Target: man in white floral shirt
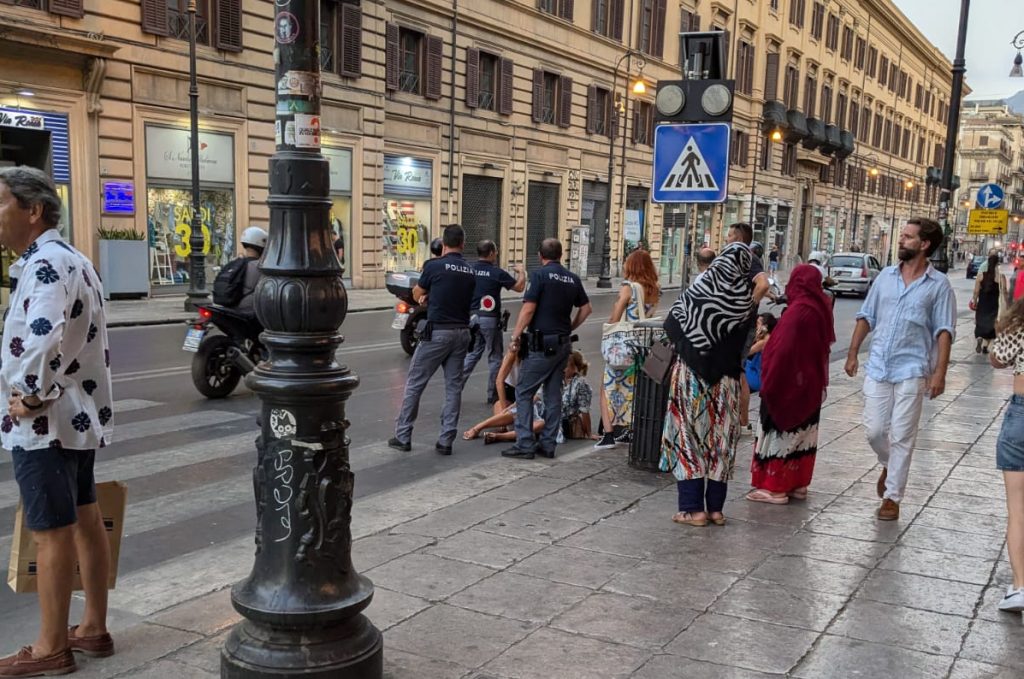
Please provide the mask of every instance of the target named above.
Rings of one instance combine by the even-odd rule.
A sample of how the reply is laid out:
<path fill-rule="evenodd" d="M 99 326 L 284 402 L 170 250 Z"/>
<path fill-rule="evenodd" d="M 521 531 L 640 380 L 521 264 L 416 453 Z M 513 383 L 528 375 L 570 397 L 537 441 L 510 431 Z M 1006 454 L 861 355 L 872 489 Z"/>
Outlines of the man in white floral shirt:
<path fill-rule="evenodd" d="M 21 255 L 10 267 L 11 293 L 0 344 L 0 403 L 7 403 L 0 422 L 0 443 L 11 452 L 27 525 L 38 548 L 38 587 L 42 627 L 34 644 L 0 661 L 0 677 L 21 677 L 68 673 L 75 670 L 74 650 L 97 656 L 110 656 L 115 648 L 106 627 L 109 548 L 96 497 L 93 469 L 95 450 L 110 442 L 112 411 L 109 354 L 101 284 L 90 261 L 62 239 L 56 228 L 61 216 L 61 202 L 49 177 L 37 169 L 25 167 L 0 168 L 0 244 Z M 86 605 L 81 624 L 68 629 L 69 608 L 76 557 L 86 595 Z"/>

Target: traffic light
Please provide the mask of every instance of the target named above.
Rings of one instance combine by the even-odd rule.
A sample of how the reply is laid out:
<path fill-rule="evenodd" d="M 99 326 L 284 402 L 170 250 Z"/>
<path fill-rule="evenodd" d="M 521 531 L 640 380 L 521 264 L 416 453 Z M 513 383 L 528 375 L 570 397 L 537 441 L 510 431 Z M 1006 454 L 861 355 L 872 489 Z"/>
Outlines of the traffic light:
<path fill-rule="evenodd" d="M 724 32 L 720 31 L 705 32 L 689 32 L 680 34 L 681 50 L 681 68 L 687 79 L 659 82 L 655 102 L 655 123 L 690 123 L 731 122 L 734 102 L 734 81 L 725 79 L 726 61 L 724 46 Z"/>

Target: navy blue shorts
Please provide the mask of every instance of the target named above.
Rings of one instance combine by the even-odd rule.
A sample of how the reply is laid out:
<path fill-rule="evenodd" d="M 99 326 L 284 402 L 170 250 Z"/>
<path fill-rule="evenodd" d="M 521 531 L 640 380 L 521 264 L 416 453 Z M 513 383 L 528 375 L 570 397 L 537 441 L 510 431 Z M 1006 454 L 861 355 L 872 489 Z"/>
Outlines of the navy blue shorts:
<path fill-rule="evenodd" d="M 50 448 L 12 452 L 14 472 L 21 493 L 26 525 L 29 530 L 38 531 L 51 530 L 72 525 L 77 522 L 77 507 L 96 503 L 94 471 L 95 450 L 80 451 Z"/>
<path fill-rule="evenodd" d="M 996 448 L 996 466 L 998 470 L 1013 472 L 1024 472 L 1024 396 L 1014 394 L 1008 405 L 997 441 Z"/>

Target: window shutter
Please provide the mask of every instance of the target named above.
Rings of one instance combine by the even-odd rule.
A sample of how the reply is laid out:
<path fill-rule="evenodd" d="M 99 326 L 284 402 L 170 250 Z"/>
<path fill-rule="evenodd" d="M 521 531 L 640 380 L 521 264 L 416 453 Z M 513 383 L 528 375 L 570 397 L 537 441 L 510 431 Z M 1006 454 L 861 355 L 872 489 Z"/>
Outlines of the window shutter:
<path fill-rule="evenodd" d="M 596 115 L 598 103 L 597 98 L 597 86 L 592 84 L 588 86 L 587 99 L 586 124 L 586 132 L 594 135 L 596 126 Z"/>
<path fill-rule="evenodd" d="M 598 20 L 599 16 L 599 0 L 592 0 L 591 5 L 591 31 L 598 33 L 601 33 L 601 27 Z"/>
<path fill-rule="evenodd" d="M 562 18 L 571 21 L 573 20 L 574 12 L 574 0 L 560 0 L 559 7 L 559 11 L 558 15 Z"/>
<path fill-rule="evenodd" d="M 752 44 L 747 47 L 747 56 L 745 68 L 745 79 L 748 95 L 753 93 L 755 50 Z"/>
<path fill-rule="evenodd" d="M 84 15 L 83 0 L 50 0 L 49 5 L 49 11 L 54 14 L 76 18 L 82 18 Z"/>
<path fill-rule="evenodd" d="M 514 94 L 514 65 L 512 59 L 502 58 L 500 61 L 499 99 L 498 112 L 504 115 L 509 115 L 513 112 Z"/>
<path fill-rule="evenodd" d="M 643 113 L 640 106 L 638 105 L 634 107 L 632 118 L 632 123 L 631 140 L 633 144 L 641 143 L 644 139 L 641 139 L 641 120 Z"/>
<path fill-rule="evenodd" d="M 610 33 L 612 38 L 619 41 L 623 40 L 624 16 L 624 4 L 625 0 L 611 0 L 610 15 Z"/>
<path fill-rule="evenodd" d="M 426 86 L 423 95 L 428 99 L 437 100 L 441 98 L 442 82 L 443 40 L 440 36 L 425 36 L 426 44 Z"/>
<path fill-rule="evenodd" d="M 696 32 L 700 32 L 700 15 L 694 12 L 691 16 L 690 31 Z"/>
<path fill-rule="evenodd" d="M 399 36 L 399 25 L 392 23 L 386 23 L 386 89 L 391 90 L 397 90 L 399 86 L 400 75 Z"/>
<path fill-rule="evenodd" d="M 465 98 L 465 103 L 468 108 L 477 108 L 479 104 L 479 74 L 480 50 L 475 48 L 467 48 L 466 53 Z"/>
<path fill-rule="evenodd" d="M 345 77 L 359 78 L 362 74 L 361 54 L 362 50 L 362 10 L 359 5 L 350 3 L 340 5 L 340 14 L 338 42 L 340 49 L 340 55 L 335 59 L 339 64 L 339 74 Z"/>
<path fill-rule="evenodd" d="M 766 69 L 764 89 L 764 101 L 775 101 L 778 97 L 778 76 L 780 55 L 777 53 L 769 53 L 766 58 Z"/>
<path fill-rule="evenodd" d="M 656 2 L 652 25 L 653 36 L 652 45 L 652 55 L 661 58 L 664 52 L 664 43 L 666 23 L 666 12 L 667 0 L 657 0 Z"/>
<path fill-rule="evenodd" d="M 533 76 L 533 91 L 532 118 L 533 122 L 540 122 L 543 118 L 544 80 L 544 71 L 541 69 L 534 69 Z"/>
<path fill-rule="evenodd" d="M 142 14 L 141 23 L 142 30 L 147 33 L 162 36 L 169 36 L 169 31 L 166 0 L 142 0 L 141 3 Z"/>
<path fill-rule="evenodd" d="M 215 44 L 216 48 L 227 51 L 240 52 L 242 48 L 242 17 L 241 0 L 216 0 L 216 37 Z"/>
<path fill-rule="evenodd" d="M 571 126 L 572 112 L 572 88 L 573 82 L 571 78 L 567 76 L 560 76 L 561 99 L 558 114 L 558 122 L 559 126 L 564 128 Z"/>

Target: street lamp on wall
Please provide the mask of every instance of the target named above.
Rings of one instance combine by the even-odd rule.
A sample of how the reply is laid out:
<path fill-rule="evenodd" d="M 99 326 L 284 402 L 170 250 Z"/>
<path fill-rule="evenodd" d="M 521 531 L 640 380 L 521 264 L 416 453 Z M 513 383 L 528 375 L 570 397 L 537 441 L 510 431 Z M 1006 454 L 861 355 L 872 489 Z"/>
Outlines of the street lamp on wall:
<path fill-rule="evenodd" d="M 1019 78 L 1024 77 L 1024 59 L 1020 50 L 1024 49 L 1024 31 L 1020 31 L 1011 42 L 1012 46 L 1017 49 L 1017 53 L 1013 61 L 1013 65 L 1008 77 L 1014 77 Z"/>

